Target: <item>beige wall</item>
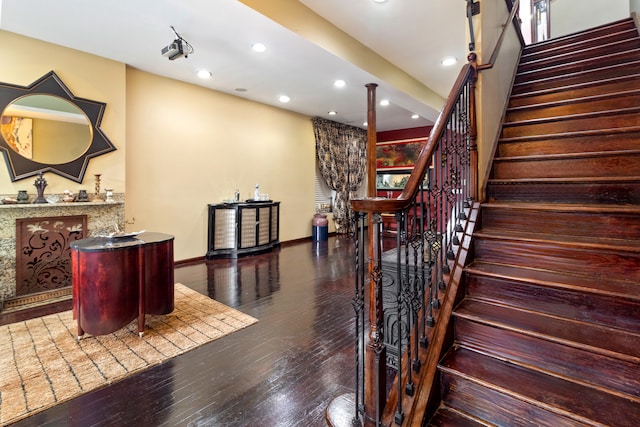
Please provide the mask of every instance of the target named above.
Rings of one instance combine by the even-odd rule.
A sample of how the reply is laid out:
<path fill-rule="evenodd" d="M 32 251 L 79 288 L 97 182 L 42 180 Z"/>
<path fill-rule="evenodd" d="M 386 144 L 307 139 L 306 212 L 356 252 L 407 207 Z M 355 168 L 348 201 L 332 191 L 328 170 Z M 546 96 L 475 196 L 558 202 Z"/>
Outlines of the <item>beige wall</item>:
<path fill-rule="evenodd" d="M 573 33 L 626 18 L 630 16 L 630 0 L 580 0 L 579 4 L 572 0 L 553 0 L 551 3 L 550 20 L 551 26 L 550 37 L 557 37 Z"/>
<path fill-rule="evenodd" d="M 61 193 L 66 189 L 76 192 L 82 187 L 92 193 L 97 172 L 102 174 L 102 188 L 113 187 L 115 192 L 126 192 L 126 215 L 128 232 L 144 229 L 175 234 L 175 260 L 203 257 L 206 252 L 207 236 L 206 208 L 208 203 L 216 203 L 230 197 L 238 188 L 243 199 L 251 197 L 256 183 L 260 184 L 260 191 L 281 202 L 281 242 L 311 236 L 311 219 L 314 213 L 315 142 L 310 118 L 276 108 L 131 69 L 124 64 L 6 32 L 0 30 L 0 39 L 6 60 L 0 68 L 0 81 L 26 86 L 53 69 L 76 96 L 107 103 L 101 127 L 118 150 L 91 160 L 83 183 L 79 184 L 50 173 L 45 174 L 48 184 L 44 194 Z M 4 163 L 0 168 L 0 194 L 15 195 L 20 189 L 35 195 L 34 179 L 29 178 L 12 183 Z"/>
<path fill-rule="evenodd" d="M 501 128 L 506 102 L 510 94 L 513 79 L 520 55 L 521 45 L 514 27 L 510 25 L 494 67 L 480 72 L 477 91 L 478 95 L 478 153 L 480 196 L 484 198 L 484 188 Z M 509 14 L 504 2 L 497 2 L 493 0 L 485 0 L 481 2 L 481 13 L 474 18 L 474 28 L 479 29 L 476 38 L 476 45 L 480 65 L 488 62 Z"/>
<path fill-rule="evenodd" d="M 207 205 L 232 197 L 237 188 L 243 200 L 252 197 L 255 184 L 260 184 L 260 191 L 281 202 L 281 242 L 311 235 L 311 219 L 314 213 L 315 142 L 310 118 L 283 110 L 129 68 L 127 72 L 127 160 L 126 219 L 135 222 L 127 227 L 133 230 L 143 229 L 167 232 L 176 235 L 175 250 L 177 260 L 204 256 L 206 251 L 207 237 Z"/>
<path fill-rule="evenodd" d="M 93 159 L 89 163 L 84 180 L 81 184 L 50 173 L 45 174 L 48 184 L 45 193 L 62 193 L 66 188 L 76 193 L 80 188 L 92 192 L 94 187 L 94 174 L 101 173 L 103 186 L 111 186 L 120 192 L 124 191 L 126 143 L 125 135 L 126 123 L 125 94 L 126 68 L 124 64 L 0 30 L 0 44 L 3 48 L 3 60 L 0 69 L 0 81 L 25 86 L 29 85 L 47 73 L 53 70 L 75 96 L 103 102 L 107 104 L 100 127 L 116 147 L 115 151 Z M 0 168 L 0 194 L 17 194 L 18 190 L 26 190 L 30 195 L 35 195 L 34 178 L 28 178 L 12 183 L 2 157 Z"/>

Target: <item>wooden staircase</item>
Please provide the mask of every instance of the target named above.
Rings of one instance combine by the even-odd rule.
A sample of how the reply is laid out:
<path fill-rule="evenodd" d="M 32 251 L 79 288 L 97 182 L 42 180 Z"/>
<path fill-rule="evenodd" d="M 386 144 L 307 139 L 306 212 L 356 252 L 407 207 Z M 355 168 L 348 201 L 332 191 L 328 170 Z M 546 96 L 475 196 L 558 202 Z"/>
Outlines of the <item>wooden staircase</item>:
<path fill-rule="evenodd" d="M 432 426 L 640 426 L 640 36 L 632 18 L 583 32 L 524 48 L 487 189 L 488 201 L 482 205 L 480 221 L 473 238 L 474 261 L 464 269 L 464 297 L 453 312 L 452 345 L 439 364 L 441 404 L 427 425 Z"/>

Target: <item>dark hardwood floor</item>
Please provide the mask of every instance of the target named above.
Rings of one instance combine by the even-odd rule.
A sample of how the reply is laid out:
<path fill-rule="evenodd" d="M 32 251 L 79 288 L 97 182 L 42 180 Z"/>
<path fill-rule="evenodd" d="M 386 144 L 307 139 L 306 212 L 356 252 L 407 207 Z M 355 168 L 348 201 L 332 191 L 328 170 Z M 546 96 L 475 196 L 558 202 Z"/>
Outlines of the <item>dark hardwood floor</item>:
<path fill-rule="evenodd" d="M 256 324 L 104 388 L 86 394 L 18 422 L 15 426 L 176 426 L 323 426 L 325 408 L 334 397 L 354 390 L 354 313 L 351 302 L 354 291 L 352 238 L 330 236 L 328 242 L 304 242 L 283 246 L 270 253 L 233 260 L 214 260 L 175 268 L 176 281 L 259 319 Z"/>

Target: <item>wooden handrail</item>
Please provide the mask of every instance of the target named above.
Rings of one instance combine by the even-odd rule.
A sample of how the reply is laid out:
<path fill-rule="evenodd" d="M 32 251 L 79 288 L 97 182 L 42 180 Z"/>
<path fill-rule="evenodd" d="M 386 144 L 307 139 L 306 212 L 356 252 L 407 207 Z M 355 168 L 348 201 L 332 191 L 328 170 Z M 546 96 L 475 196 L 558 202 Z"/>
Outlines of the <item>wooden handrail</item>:
<path fill-rule="evenodd" d="M 352 199 L 351 204 L 354 211 L 365 212 L 385 212 L 390 213 L 399 212 L 407 208 L 413 201 L 421 185 L 423 177 L 429 165 L 438 141 L 444 134 L 446 130 L 447 121 L 454 109 L 459 96 L 471 75 L 474 71 L 472 64 L 468 62 L 461 70 L 443 109 L 430 133 L 429 137 L 419 155 L 412 172 L 402 192 L 396 199 L 376 198 L 368 198 Z"/>
<path fill-rule="evenodd" d="M 472 62 L 463 66 L 440 114 L 416 162 L 413 170 L 401 194 L 395 199 L 391 199 L 371 197 L 350 200 L 352 207 L 355 211 L 366 212 L 386 212 L 390 213 L 399 212 L 408 207 L 414 199 L 421 184 L 421 180 L 431 160 L 437 142 L 444 133 L 447 120 L 454 108 L 459 95 L 470 76 L 470 73 L 493 68 L 496 61 L 510 22 L 514 21 L 519 5 L 519 0 L 511 4 L 511 0 L 506 0 L 508 7 L 510 6 L 510 14 L 504 25 L 498 40 L 488 63 L 480 65 L 474 67 Z M 475 54 L 471 53 L 469 59 Z M 522 37 L 519 30 L 518 35 Z"/>
<path fill-rule="evenodd" d="M 509 17 L 506 21 L 504 25 L 498 40 L 490 57 L 489 62 L 484 64 L 478 65 L 477 70 L 480 71 L 487 69 L 493 68 L 496 61 L 505 36 L 510 23 L 515 21 L 514 20 L 519 7 L 519 0 L 517 0 L 510 5 L 510 0 L 506 0 L 507 2 L 507 6 L 511 8 Z M 521 31 L 516 31 L 520 38 L 522 38 Z"/>

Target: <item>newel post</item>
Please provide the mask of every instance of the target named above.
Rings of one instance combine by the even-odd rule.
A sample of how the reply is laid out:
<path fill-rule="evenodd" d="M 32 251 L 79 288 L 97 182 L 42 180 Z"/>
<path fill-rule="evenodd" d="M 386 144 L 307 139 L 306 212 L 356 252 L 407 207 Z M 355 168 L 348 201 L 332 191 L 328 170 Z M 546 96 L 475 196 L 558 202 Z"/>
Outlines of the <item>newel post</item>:
<path fill-rule="evenodd" d="M 368 176 L 367 187 L 367 197 L 376 197 L 376 151 L 377 137 L 376 114 L 375 104 L 376 102 L 376 88 L 378 85 L 374 83 L 370 83 L 366 85 L 367 89 L 367 172 Z"/>
<path fill-rule="evenodd" d="M 376 242 L 377 236 L 376 229 L 378 223 L 373 212 L 368 213 L 368 251 L 369 263 L 368 270 L 370 279 L 368 296 L 369 308 L 369 335 L 365 353 L 364 401 L 365 405 L 365 417 L 370 420 L 379 420 L 383 411 L 386 400 L 386 350 L 383 343 L 382 304 L 382 286 L 380 242 Z M 376 128 L 376 96 L 375 92 L 377 84 L 371 83 L 366 85 L 368 90 L 367 103 L 368 112 L 367 117 L 368 122 L 367 165 L 368 176 L 367 197 L 376 197 L 376 145 L 377 141 Z"/>
<path fill-rule="evenodd" d="M 471 199 L 477 201 L 478 199 L 478 155 L 477 142 L 476 89 L 476 84 L 478 76 L 477 63 L 477 56 L 475 52 L 470 52 L 467 58 L 472 68 L 469 83 L 470 116 L 469 121 L 470 149 L 470 181 Z"/>

